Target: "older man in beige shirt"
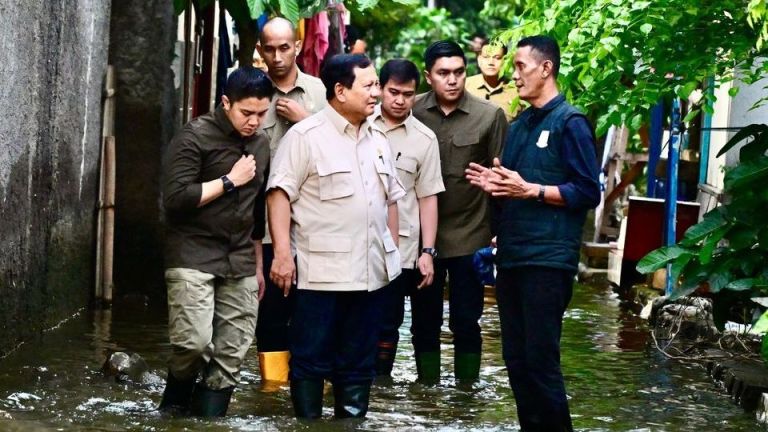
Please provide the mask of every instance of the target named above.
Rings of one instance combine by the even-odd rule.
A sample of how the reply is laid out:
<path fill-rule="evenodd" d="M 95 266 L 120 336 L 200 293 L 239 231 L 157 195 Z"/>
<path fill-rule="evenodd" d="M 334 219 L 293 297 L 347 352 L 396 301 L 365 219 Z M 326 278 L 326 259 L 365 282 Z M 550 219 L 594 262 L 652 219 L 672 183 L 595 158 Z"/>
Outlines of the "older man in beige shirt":
<path fill-rule="evenodd" d="M 286 132 L 296 123 L 319 111 L 327 105 L 325 97 L 325 88 L 319 79 L 301 72 L 296 64 L 296 58 L 301 46 L 301 41 L 296 39 L 296 31 L 292 23 L 284 18 L 277 17 L 268 21 L 261 30 L 257 47 L 268 68 L 268 73 L 275 87 L 275 93 L 264 121 L 264 130 L 269 138 L 270 155 L 273 159 L 279 144 Z M 288 381 L 289 344 L 288 327 L 293 305 L 293 295 L 285 296 L 279 288 L 267 278 L 263 299 L 260 303 L 256 335 L 256 339 L 262 383 L 282 383 Z M 267 227 L 265 227 L 266 235 L 263 241 L 263 266 L 265 274 L 269 274 L 274 254 Z"/>
<path fill-rule="evenodd" d="M 329 379 L 333 384 L 336 417 L 364 417 L 367 411 L 370 389 L 375 373 L 375 355 L 380 313 L 379 290 L 400 275 L 401 263 L 395 240 L 398 232 L 397 201 L 406 194 L 396 175 L 393 158 L 384 134 L 368 122 L 380 93 L 376 72 L 368 58 L 362 55 L 338 55 L 328 60 L 321 74 L 330 106 L 294 126 L 285 136 L 275 157 L 268 185 L 269 222 L 275 254 L 270 276 L 275 283 L 287 292 L 296 283 L 296 303 L 291 323 L 290 364 L 291 396 L 296 416 L 302 418 L 318 418 L 322 411 L 323 379 Z M 294 263 L 293 252 L 298 264 L 298 272 Z"/>
<path fill-rule="evenodd" d="M 387 376 L 391 374 L 399 337 L 399 329 L 404 319 L 404 296 L 410 296 L 412 319 L 411 330 L 419 379 L 425 382 L 438 378 L 439 366 L 433 362 L 439 357 L 429 354 L 440 350 L 439 341 L 443 299 L 440 293 L 433 294 L 434 260 L 436 256 L 435 241 L 437 226 L 437 195 L 445 190 L 441 173 L 439 148 L 437 138 L 431 130 L 412 115 L 411 110 L 414 104 L 419 80 L 419 71 L 413 62 L 402 59 L 388 60 L 381 69 L 382 101 L 371 118 L 374 124 L 386 133 L 395 158 L 395 165 L 400 179 L 406 189 L 406 196 L 398 203 L 399 213 L 399 248 L 402 258 L 403 273 L 384 289 L 382 327 L 379 335 L 377 359 L 377 376 Z"/>

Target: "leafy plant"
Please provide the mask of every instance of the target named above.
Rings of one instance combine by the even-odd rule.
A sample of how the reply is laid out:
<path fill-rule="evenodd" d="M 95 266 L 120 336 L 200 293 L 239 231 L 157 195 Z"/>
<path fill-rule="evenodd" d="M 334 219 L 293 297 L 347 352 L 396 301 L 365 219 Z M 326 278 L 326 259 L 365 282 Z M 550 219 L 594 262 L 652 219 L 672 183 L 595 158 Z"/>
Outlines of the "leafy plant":
<path fill-rule="evenodd" d="M 561 44 L 562 62 L 559 83 L 567 98 L 594 118 L 598 135 L 602 135 L 610 125 L 626 125 L 635 131 L 646 121 L 650 108 L 662 98 L 676 96 L 686 98 L 709 77 L 716 77 L 715 87 L 738 77 L 748 83 L 757 82 L 768 70 L 765 42 L 768 38 L 766 0 L 724 0 L 716 1 L 682 0 L 545 0 L 527 3 L 517 26 L 502 33 L 499 37 L 505 42 L 513 44 L 526 35 L 549 34 Z M 714 93 L 705 92 L 701 109 L 711 113 L 713 109 Z M 686 119 L 692 119 L 699 111 L 694 109 Z"/>
<path fill-rule="evenodd" d="M 752 297 L 764 296 L 768 291 L 768 226 L 763 212 L 768 208 L 768 190 L 764 186 L 768 180 L 768 124 L 753 124 L 742 129 L 728 142 L 718 154 L 720 156 L 741 142 L 753 138 L 740 149 L 740 163 L 726 172 L 724 189 L 729 201 L 705 214 L 702 221 L 688 229 L 678 244 L 653 251 L 644 257 L 637 265 L 637 270 L 642 273 L 650 273 L 671 263 L 671 275 L 676 284 L 670 297 L 677 298 L 690 294 L 702 284 L 707 284 L 710 292 L 716 293 L 722 290 L 749 292 Z"/>

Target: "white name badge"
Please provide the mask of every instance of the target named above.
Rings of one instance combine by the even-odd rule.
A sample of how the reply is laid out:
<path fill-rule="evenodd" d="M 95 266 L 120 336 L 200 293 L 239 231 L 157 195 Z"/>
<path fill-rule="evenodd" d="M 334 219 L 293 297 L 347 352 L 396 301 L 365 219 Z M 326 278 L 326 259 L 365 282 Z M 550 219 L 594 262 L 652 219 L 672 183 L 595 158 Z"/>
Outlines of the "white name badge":
<path fill-rule="evenodd" d="M 542 149 L 547 147 L 548 145 L 549 131 L 547 130 L 543 130 L 545 131 L 542 131 L 536 143 L 537 147 L 542 148 Z"/>

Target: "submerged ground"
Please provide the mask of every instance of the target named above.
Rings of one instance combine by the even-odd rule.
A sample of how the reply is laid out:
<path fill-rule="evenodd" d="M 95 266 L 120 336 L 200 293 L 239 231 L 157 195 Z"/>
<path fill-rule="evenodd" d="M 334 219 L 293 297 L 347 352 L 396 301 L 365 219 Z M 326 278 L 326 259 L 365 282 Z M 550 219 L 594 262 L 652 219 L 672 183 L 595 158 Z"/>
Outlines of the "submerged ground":
<path fill-rule="evenodd" d="M 168 347 L 165 311 L 159 308 L 116 306 L 113 311 L 84 313 L 45 335 L 42 339 L 25 345 L 0 362 L 0 412 L 0 431 L 68 430 L 149 431 L 174 430 L 252 431 L 271 430 L 367 430 L 510 431 L 518 429 L 513 399 L 501 359 L 497 312 L 494 305 L 487 305 L 483 319 L 484 351 L 481 380 L 472 386 L 457 386 L 453 379 L 450 336 L 445 328 L 443 351 L 443 377 L 439 386 L 425 386 L 415 382 L 415 363 L 408 343 L 402 343 L 392 381 L 378 383 L 372 393 L 370 413 L 364 422 L 333 422 L 330 395 L 326 400 L 325 419 L 307 426 L 293 419 L 288 389 L 264 389 L 259 380 L 255 348 L 248 355 L 240 386 L 236 391 L 228 418 L 212 420 L 167 418 L 153 411 L 161 396 Z M 646 324 L 628 310 L 606 284 L 578 285 L 565 322 L 562 346 L 563 366 L 576 430 L 594 431 L 753 431 L 759 428 L 753 416 L 733 405 L 722 391 L 708 379 L 700 366 L 666 359 L 647 344 Z M 126 350 L 140 353 L 149 364 L 150 372 L 141 383 L 120 382 L 104 377 L 101 368 L 107 350 Z M 407 322 L 401 330 L 403 342 L 409 341 Z"/>

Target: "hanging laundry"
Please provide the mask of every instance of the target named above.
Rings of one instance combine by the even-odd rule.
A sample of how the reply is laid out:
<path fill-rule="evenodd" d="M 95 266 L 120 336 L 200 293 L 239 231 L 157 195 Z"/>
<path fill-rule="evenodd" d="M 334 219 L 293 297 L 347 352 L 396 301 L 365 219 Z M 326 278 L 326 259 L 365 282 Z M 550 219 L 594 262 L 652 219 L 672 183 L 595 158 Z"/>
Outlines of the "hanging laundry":
<path fill-rule="evenodd" d="M 300 56 L 297 61 L 305 73 L 315 76 L 319 76 L 320 68 L 323 60 L 329 48 L 329 26 L 330 22 L 326 11 L 322 11 L 306 21 L 306 33 Z"/>

